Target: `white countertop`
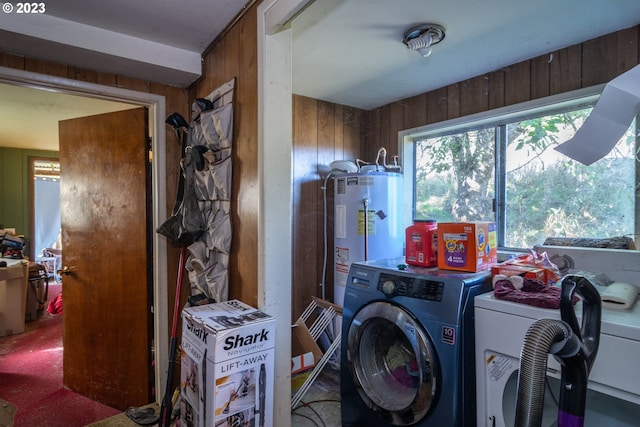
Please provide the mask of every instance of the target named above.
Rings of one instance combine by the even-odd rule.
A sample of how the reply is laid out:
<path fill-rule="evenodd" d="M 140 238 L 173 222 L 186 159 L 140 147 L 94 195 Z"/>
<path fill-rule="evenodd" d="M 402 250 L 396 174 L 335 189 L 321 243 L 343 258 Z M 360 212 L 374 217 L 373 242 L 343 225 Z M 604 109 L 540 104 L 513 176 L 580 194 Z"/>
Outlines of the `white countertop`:
<path fill-rule="evenodd" d="M 25 273 L 22 267 L 28 264 L 28 260 L 22 259 L 4 258 L 0 258 L 1 261 L 5 261 L 7 263 L 7 267 L 0 267 L 0 281 L 10 280 L 24 277 Z"/>
<path fill-rule="evenodd" d="M 0 257 L 0 261 L 5 261 L 7 264 L 7 268 L 10 267 L 12 267 L 16 265 L 20 265 L 26 262 L 27 264 L 28 262 L 28 260 L 22 259 L 8 258 Z"/>

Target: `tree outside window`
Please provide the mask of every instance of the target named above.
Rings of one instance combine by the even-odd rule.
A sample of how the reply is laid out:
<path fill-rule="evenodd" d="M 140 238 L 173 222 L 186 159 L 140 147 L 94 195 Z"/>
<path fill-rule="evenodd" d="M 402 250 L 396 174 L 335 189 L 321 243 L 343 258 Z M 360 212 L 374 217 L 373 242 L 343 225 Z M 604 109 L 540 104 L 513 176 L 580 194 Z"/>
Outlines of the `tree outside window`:
<path fill-rule="evenodd" d="M 543 243 L 547 237 L 585 237 L 600 238 L 633 235 L 635 228 L 635 201 L 638 197 L 636 178 L 637 151 L 635 122 L 611 152 L 604 158 L 587 167 L 557 152 L 554 148 L 572 137 L 593 108 L 583 107 L 502 123 L 497 118 L 494 123 L 473 129 L 468 128 L 415 141 L 415 219 L 435 219 L 440 222 L 504 219 L 504 234 L 501 238 L 505 247 L 529 248 Z M 497 186 L 496 182 L 504 182 L 504 186 Z"/>

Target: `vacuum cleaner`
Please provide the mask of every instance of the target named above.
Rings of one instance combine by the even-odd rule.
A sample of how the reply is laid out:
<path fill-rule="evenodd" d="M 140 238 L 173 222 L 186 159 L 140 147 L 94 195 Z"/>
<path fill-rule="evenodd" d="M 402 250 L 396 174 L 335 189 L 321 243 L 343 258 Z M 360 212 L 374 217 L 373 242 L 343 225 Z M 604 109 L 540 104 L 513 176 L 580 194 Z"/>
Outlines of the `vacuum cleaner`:
<path fill-rule="evenodd" d="M 577 275 L 566 275 L 561 282 L 561 297 L 560 304 L 561 320 L 541 319 L 532 324 L 526 335 L 521 353 L 517 392 L 516 418 L 515 427 L 541 427 L 548 355 L 552 354 L 561 365 L 560 393 L 557 420 L 557 427 L 584 427 L 584 422 L 588 377 L 596 357 L 599 344 L 602 308 L 600 294 L 588 278 Z M 581 326 L 578 322 L 573 304 L 575 294 L 581 296 L 583 303 Z"/>

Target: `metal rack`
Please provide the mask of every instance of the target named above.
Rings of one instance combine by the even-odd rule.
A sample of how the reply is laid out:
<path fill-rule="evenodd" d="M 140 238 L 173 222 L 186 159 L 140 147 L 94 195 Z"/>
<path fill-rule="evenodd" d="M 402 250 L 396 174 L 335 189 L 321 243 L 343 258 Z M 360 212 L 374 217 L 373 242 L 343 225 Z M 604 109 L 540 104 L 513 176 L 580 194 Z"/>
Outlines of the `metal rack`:
<path fill-rule="evenodd" d="M 310 334 L 314 341 L 317 341 L 337 316 L 342 316 L 342 307 L 322 299 L 312 296 L 312 300 L 295 324 L 307 326 Z M 315 365 L 311 373 L 297 391 L 292 398 L 291 405 L 292 410 L 298 405 L 305 393 L 306 393 L 340 344 L 341 338 L 341 328 L 338 328 L 329 348 L 325 351 L 320 359 Z M 312 317 L 313 313 L 317 313 L 317 317 Z M 307 325 L 310 320 L 312 325 Z"/>

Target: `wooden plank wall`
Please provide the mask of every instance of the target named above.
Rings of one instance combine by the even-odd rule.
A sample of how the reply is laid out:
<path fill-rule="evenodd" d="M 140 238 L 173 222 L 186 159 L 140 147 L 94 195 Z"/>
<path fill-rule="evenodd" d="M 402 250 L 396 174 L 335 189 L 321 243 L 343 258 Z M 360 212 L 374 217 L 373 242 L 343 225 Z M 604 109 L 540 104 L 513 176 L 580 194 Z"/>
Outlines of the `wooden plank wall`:
<path fill-rule="evenodd" d="M 380 146 L 387 147 L 391 156 L 397 153 L 397 136 L 399 131 L 498 108 L 608 82 L 639 63 L 639 26 L 630 28 L 562 49 L 429 92 L 376 108 L 367 113 L 365 156 L 374 156 Z"/>
<path fill-rule="evenodd" d="M 323 245 L 323 207 L 321 190 L 322 166 L 339 159 L 374 159 L 379 148 L 384 146 L 388 151 L 388 159 L 397 154 L 397 140 L 399 131 L 442 121 L 607 82 L 638 64 L 639 28 L 637 26 L 540 56 L 441 88 L 367 111 L 355 111 L 347 121 L 337 118 L 347 107 L 294 95 L 294 151 L 293 206 L 294 212 L 293 235 L 293 318 L 297 317 L 311 295 L 321 296 L 319 285 L 322 275 Z M 332 213 L 333 201 L 329 199 L 329 261 L 327 270 L 328 298 L 332 298 L 333 267 L 333 246 Z M 348 123 L 354 129 L 360 129 L 360 141 L 349 140 L 348 147 L 339 131 L 332 137 L 332 129 L 338 129 Z"/>
<path fill-rule="evenodd" d="M 233 229 L 230 274 L 229 297 L 239 299 L 251 305 L 257 305 L 258 281 L 256 265 L 258 253 L 257 230 L 259 218 L 257 116 L 258 109 L 257 84 L 257 3 L 250 7 L 224 37 L 213 43 L 210 51 L 205 54 L 203 76 L 189 91 L 189 100 L 207 95 L 221 84 L 235 77 L 236 85 L 234 115 L 234 139 L 232 225 Z M 320 288 L 323 259 L 323 200 L 321 182 L 328 171 L 328 164 L 335 159 L 355 159 L 361 151 L 365 111 L 299 96 L 293 96 L 294 123 L 293 130 L 294 148 L 292 153 L 293 173 L 292 183 L 293 199 L 293 259 L 282 262 L 292 262 L 292 320 L 298 317 L 309 302 L 311 295 L 321 296 Z M 330 251 L 327 271 L 332 279 L 333 251 Z M 334 189 L 330 184 L 328 195 Z M 279 167 L 279 165 L 266 165 L 266 167 Z M 329 237 L 334 233 L 331 227 Z M 327 223 L 332 224 L 332 216 Z"/>
<path fill-rule="evenodd" d="M 397 133 L 401 130 L 471 114 L 596 84 L 604 83 L 638 64 L 638 27 L 633 27 L 432 91 L 368 111 L 361 110 L 294 95 L 293 210 L 293 270 L 292 319 L 298 317 L 312 295 L 320 296 L 324 253 L 322 181 L 328 171 L 327 165 L 333 160 L 362 158 L 373 159 L 381 146 L 387 148 L 390 157 L 397 153 Z M 202 78 L 189 91 L 156 83 L 3 53 L 0 53 L 0 65 L 72 79 L 164 95 L 167 99 L 167 113 L 178 112 L 188 118 L 189 104 L 193 98 L 206 95 L 221 84 L 235 77 L 237 90 L 235 94 L 233 188 L 234 197 L 233 244 L 230 271 L 230 297 L 240 299 L 253 305 L 257 304 L 258 286 L 256 264 L 257 252 L 258 196 L 257 110 L 257 6 L 254 5 L 206 55 Z M 167 213 L 171 209 L 175 194 L 177 163 L 169 160 L 179 158 L 179 144 L 174 144 L 168 132 L 167 151 Z M 177 266 L 177 248 L 169 248 L 167 274 L 169 278 L 175 277 Z M 332 231 L 330 227 L 326 284 L 332 284 Z M 169 280 L 169 299 L 171 308 L 175 283 Z M 326 192 L 331 195 L 334 187 L 330 184 Z M 330 285 L 327 289 L 327 297 L 332 298 Z M 328 223 L 332 224 L 331 208 Z"/>
<path fill-rule="evenodd" d="M 213 43 L 211 48 L 204 56 L 203 77 L 189 89 L 189 102 L 198 97 L 205 97 L 222 84 L 235 78 L 234 107 L 232 185 L 232 238 L 229 271 L 229 299 L 237 298 L 253 306 L 258 305 L 258 274 L 257 270 L 258 250 L 259 194 L 258 171 L 258 111 L 257 38 L 257 1 L 241 17 L 220 40 Z"/>
<path fill-rule="evenodd" d="M 294 146 L 292 156 L 293 167 L 292 198 L 293 217 L 292 232 L 292 319 L 296 319 L 310 302 L 312 295 L 322 297 L 322 273 L 324 262 L 324 196 L 322 188 L 329 171 L 329 164 L 335 160 L 355 160 L 362 151 L 363 129 L 365 111 L 358 109 L 301 96 L 293 95 L 293 136 Z M 333 284 L 333 181 L 329 179 L 326 191 L 328 211 L 327 224 L 327 255 L 325 283 Z M 332 285 L 325 288 L 325 297 L 331 301 L 333 297 Z"/>

